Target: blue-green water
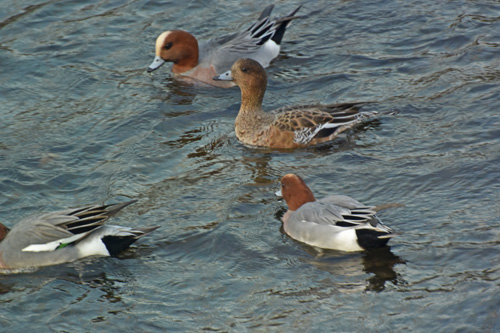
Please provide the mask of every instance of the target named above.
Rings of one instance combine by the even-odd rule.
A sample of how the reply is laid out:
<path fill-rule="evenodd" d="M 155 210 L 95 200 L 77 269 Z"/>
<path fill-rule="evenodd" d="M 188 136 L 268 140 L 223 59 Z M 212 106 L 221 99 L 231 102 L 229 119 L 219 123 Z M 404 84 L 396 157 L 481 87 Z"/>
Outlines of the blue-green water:
<path fill-rule="evenodd" d="M 190 86 L 173 80 L 167 65 L 150 75 L 145 70 L 153 59 L 155 37 L 165 29 L 181 28 L 203 38 L 248 27 L 269 2 L 263 1 L 218 2 L 118 1 L 43 1 L 4 0 L 0 6 L 0 220 L 9 226 L 29 214 L 91 203 L 122 201 L 132 197 L 140 201 L 123 212 L 111 222 L 129 226 L 162 226 L 119 258 L 94 258 L 24 274 L 0 276 L 0 326 L 4 332 L 38 329 L 57 332 L 92 331 L 320 331 L 499 331 L 500 227 L 500 5 L 497 1 L 319 1 L 305 3 L 300 15 L 287 30 L 281 53 L 268 70 L 270 81 L 264 102 L 266 110 L 284 105 L 376 100 L 369 108 L 381 112 L 379 119 L 327 145 L 285 153 L 247 147 L 235 140 L 234 121 L 239 107 L 240 91 Z M 286 205 L 274 197 L 281 176 L 291 171 L 301 175 L 319 198 L 330 193 L 348 194 L 369 205 L 398 204 L 378 215 L 402 235 L 390 241 L 391 249 L 370 253 L 318 252 L 283 235 L 279 218 Z M 290 12 L 299 2 L 276 2 L 276 15 Z"/>

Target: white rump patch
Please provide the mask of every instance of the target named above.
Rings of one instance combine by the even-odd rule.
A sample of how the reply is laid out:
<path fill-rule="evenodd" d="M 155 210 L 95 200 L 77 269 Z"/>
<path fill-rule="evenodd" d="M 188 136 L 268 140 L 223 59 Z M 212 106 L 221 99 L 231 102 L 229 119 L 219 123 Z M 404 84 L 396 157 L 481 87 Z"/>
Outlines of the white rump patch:
<path fill-rule="evenodd" d="M 276 44 L 273 40 L 269 39 L 268 41 L 263 44 L 261 48 L 258 52 L 257 60 L 260 62 L 263 67 L 268 67 L 271 61 L 279 55 L 280 49 L 280 45 Z"/>
<path fill-rule="evenodd" d="M 86 239 L 78 244 L 78 249 L 81 254 L 83 257 L 96 255 L 109 256 L 110 256 L 110 254 L 107 249 L 101 238 L 105 236 L 105 235 L 100 236 L 102 237 L 90 237 Z"/>

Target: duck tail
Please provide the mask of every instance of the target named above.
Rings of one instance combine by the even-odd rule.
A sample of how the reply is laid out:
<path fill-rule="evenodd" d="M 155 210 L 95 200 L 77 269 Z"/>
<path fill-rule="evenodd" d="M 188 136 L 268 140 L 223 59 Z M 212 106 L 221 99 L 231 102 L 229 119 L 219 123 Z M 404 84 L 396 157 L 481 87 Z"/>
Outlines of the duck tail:
<path fill-rule="evenodd" d="M 390 239 L 395 235 L 391 232 L 374 229 L 356 229 L 357 241 L 360 246 L 365 249 L 385 247 Z"/>
<path fill-rule="evenodd" d="M 264 19 L 269 17 L 270 16 L 273 9 L 274 9 L 274 5 L 270 4 L 272 5 L 270 5 L 264 9 L 258 19 L 258 21 L 260 21 Z"/>
<path fill-rule="evenodd" d="M 132 244 L 140 238 L 147 235 L 153 231 L 159 228 L 159 225 L 154 227 L 142 228 L 135 228 L 135 229 L 120 227 L 120 230 L 115 230 L 115 232 L 103 236 L 101 239 L 105 246 L 111 256 L 115 256 L 127 249 Z"/>
<path fill-rule="evenodd" d="M 369 221 L 369 228 L 364 228 L 356 229 L 358 244 L 362 247 L 366 249 L 383 247 L 387 245 L 388 241 L 393 237 L 397 235 L 393 230 L 383 224 L 377 216 Z"/>
<path fill-rule="evenodd" d="M 69 212 L 66 215 L 75 217 L 76 219 L 66 225 L 67 230 L 74 234 L 82 234 L 96 229 L 104 224 L 106 220 L 115 215 L 121 210 L 127 206 L 137 202 L 137 200 L 132 200 L 130 201 L 100 206 L 90 206 L 79 208 Z"/>
<path fill-rule="evenodd" d="M 299 11 L 302 6 L 303 5 L 300 5 L 288 15 L 281 18 L 277 18 L 275 22 L 275 24 L 279 24 L 271 38 L 277 45 L 280 45 L 288 24 L 294 19 L 302 17 L 294 15 Z"/>

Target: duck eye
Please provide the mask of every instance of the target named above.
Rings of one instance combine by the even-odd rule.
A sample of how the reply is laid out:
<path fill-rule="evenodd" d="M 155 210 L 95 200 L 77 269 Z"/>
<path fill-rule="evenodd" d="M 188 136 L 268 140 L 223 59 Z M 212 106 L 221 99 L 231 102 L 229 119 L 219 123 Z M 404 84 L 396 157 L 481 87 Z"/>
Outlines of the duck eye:
<path fill-rule="evenodd" d="M 241 67 L 241 71 L 243 72 L 247 72 L 247 68 L 245 67 Z"/>
<path fill-rule="evenodd" d="M 171 42 L 167 43 L 164 47 L 164 49 L 168 50 L 172 47 L 172 43 Z"/>

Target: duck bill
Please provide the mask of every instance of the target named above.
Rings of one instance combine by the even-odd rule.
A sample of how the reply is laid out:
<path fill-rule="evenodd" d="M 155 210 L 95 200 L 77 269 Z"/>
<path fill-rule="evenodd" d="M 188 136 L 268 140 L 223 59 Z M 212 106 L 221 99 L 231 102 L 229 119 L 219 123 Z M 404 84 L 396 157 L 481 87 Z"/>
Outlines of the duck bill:
<path fill-rule="evenodd" d="M 149 67 L 148 67 L 147 71 L 150 72 L 151 72 L 157 69 L 162 66 L 165 62 L 160 56 L 155 56 L 154 60 L 153 61 Z"/>
<path fill-rule="evenodd" d="M 278 197 L 282 197 L 282 194 L 281 189 L 276 192 L 275 193 L 276 196 Z"/>
<path fill-rule="evenodd" d="M 213 80 L 220 81 L 233 81 L 233 79 L 231 75 L 231 71 L 230 70 L 226 72 L 219 75 L 214 76 L 213 79 Z"/>

